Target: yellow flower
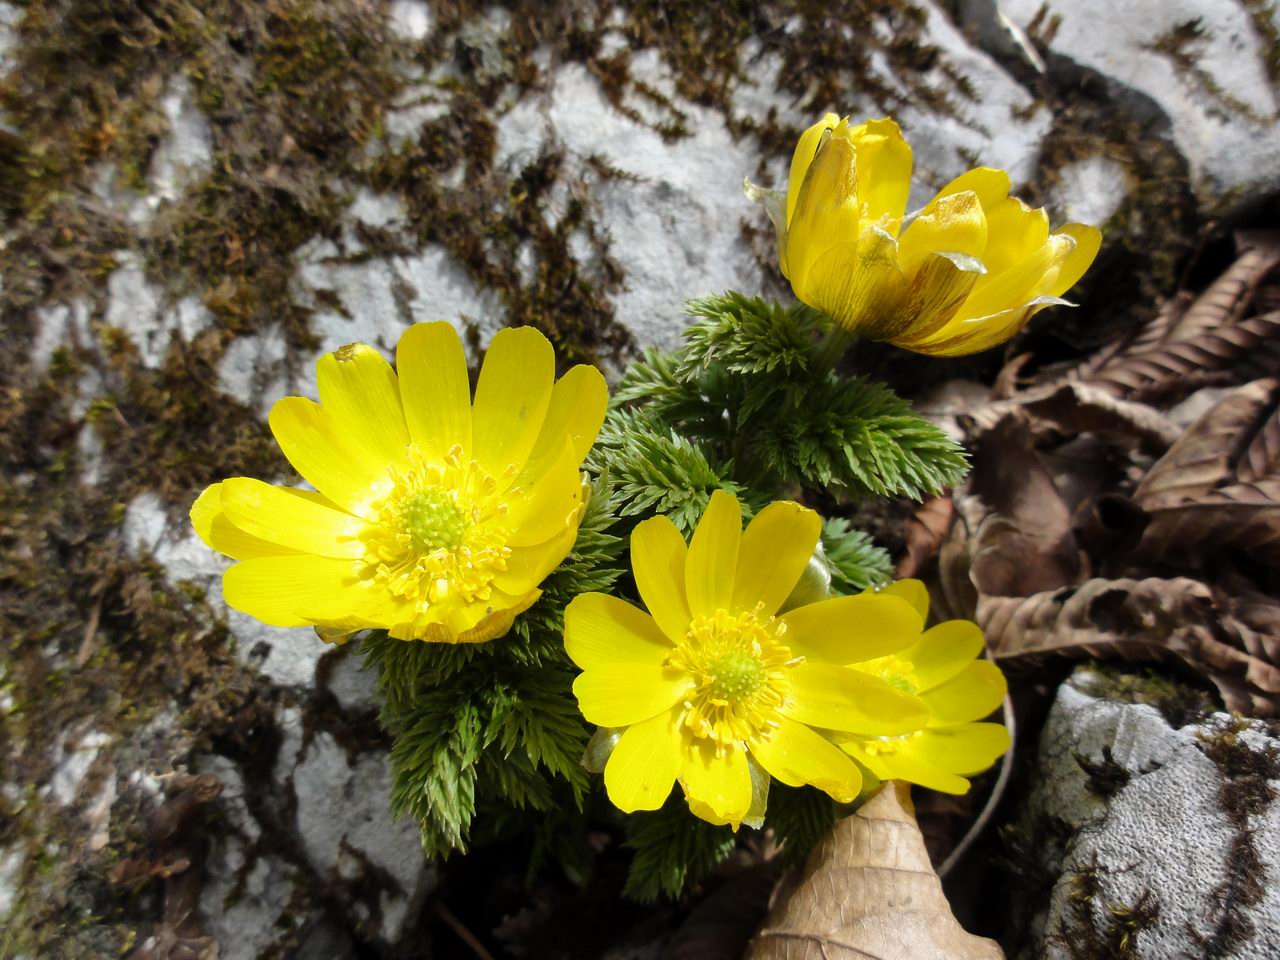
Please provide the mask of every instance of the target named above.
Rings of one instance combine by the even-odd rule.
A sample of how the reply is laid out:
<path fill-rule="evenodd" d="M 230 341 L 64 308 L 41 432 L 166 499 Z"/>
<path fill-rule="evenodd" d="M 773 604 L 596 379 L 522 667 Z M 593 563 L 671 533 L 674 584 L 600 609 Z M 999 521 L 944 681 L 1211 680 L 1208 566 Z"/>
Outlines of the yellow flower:
<path fill-rule="evenodd" d="M 916 642 L 899 652 L 856 664 L 857 668 L 883 680 L 895 688 L 918 696 L 929 707 L 929 720 L 925 729 L 902 736 L 870 738 L 835 734 L 835 738 L 846 752 L 882 780 L 899 779 L 951 794 L 965 794 L 971 786 L 966 777 L 985 771 L 1010 747 L 1010 736 L 1000 723 L 977 722 L 999 708 L 1007 689 L 1005 678 L 993 662 L 975 658 L 984 650 L 984 639 L 976 623 L 960 620 L 945 621 L 921 633 L 928 610 L 928 593 L 918 580 L 899 581 L 879 592 L 905 598 L 917 612 Z"/>
<path fill-rule="evenodd" d="M 847 121 L 829 113 L 801 136 L 793 157 L 786 196 L 747 186 L 751 198 L 764 200 L 778 233 L 780 265 L 798 299 L 829 314 L 844 329 L 934 357 L 976 353 L 1009 340 L 1039 309 L 1067 302 L 1060 298 L 1086 271 L 1099 249 L 1101 233 L 1094 227 L 1070 223 L 1051 233 L 1047 214 L 1009 195 L 1010 179 L 1005 171 L 979 167 L 956 178 L 918 213 L 906 215 L 912 168 L 912 151 L 892 119 L 873 120 L 851 127 Z"/>
<path fill-rule="evenodd" d="M 624 729 L 605 765 L 605 786 L 612 801 L 625 812 L 659 808 L 678 779 L 694 814 L 715 823 L 738 824 L 763 810 L 757 785 L 767 786 L 769 775 L 790 786 L 814 785 L 842 803 L 856 798 L 862 777 L 853 761 L 816 728 L 874 737 L 902 735 L 923 728 L 928 712 L 921 700 L 847 664 L 893 654 L 915 641 L 919 617 L 908 602 L 897 596 L 869 594 L 827 600 L 778 613 L 810 560 L 822 526 L 816 513 L 790 502 L 775 502 L 758 513 L 744 532 L 738 500 L 717 490 L 688 545 L 669 518 L 657 517 L 638 524 L 631 538 L 631 556 L 636 585 L 649 613 L 613 597 L 593 592 L 573 599 L 565 613 L 565 644 L 570 657 L 584 670 L 573 686 L 583 714 L 592 724 Z"/>
<path fill-rule="evenodd" d="M 502 635 L 539 596 L 538 584 L 564 559 L 575 539 L 584 499 L 580 465 L 601 427 L 608 390 L 598 371 L 578 365 L 556 382 L 553 346 L 534 328 L 504 329 L 494 337 L 481 370 L 473 404 L 463 346 L 449 323 L 419 323 L 402 334 L 397 351 L 397 373 L 378 351 L 365 344 L 350 344 L 321 358 L 316 368 L 320 403 L 296 396 L 280 400 L 271 411 L 269 425 L 285 456 L 315 492 L 239 477 L 209 486 L 191 509 L 192 524 L 207 545 L 239 561 L 224 574 L 224 595 L 230 606 L 277 626 L 314 625 L 324 639 L 338 639 L 357 629 L 382 628 L 399 638 L 455 643 L 482 642 Z"/>

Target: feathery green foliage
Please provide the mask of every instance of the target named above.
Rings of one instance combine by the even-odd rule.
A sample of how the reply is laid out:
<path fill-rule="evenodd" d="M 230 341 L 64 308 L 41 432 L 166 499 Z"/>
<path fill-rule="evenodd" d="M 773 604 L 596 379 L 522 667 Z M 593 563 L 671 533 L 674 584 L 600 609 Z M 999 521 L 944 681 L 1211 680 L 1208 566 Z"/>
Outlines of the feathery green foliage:
<path fill-rule="evenodd" d="M 686 534 L 693 528 L 715 490 L 721 489 L 742 497 L 742 487 L 727 478 L 732 466 L 714 466 L 702 448 L 663 423 L 643 412 L 615 407 L 607 417 L 587 466 L 606 472 L 615 488 L 615 503 L 622 517 L 666 515 Z"/>
<path fill-rule="evenodd" d="M 870 496 L 929 496 L 960 480 L 967 466 L 961 449 L 884 385 L 837 371 L 828 318 L 805 306 L 784 306 L 732 293 L 691 302 L 685 343 L 673 351 L 649 350 L 625 372 L 585 470 L 594 479 L 574 550 L 542 586 L 542 596 L 500 641 L 460 646 L 401 642 L 376 632 L 360 641 L 368 666 L 378 672 L 383 724 L 392 736 L 393 808 L 419 821 L 425 850 L 433 857 L 516 833 L 531 839 L 530 878 L 549 859 L 582 881 L 592 873 L 587 811 L 595 809 L 587 792 L 603 788 L 581 765 L 591 730 L 581 717 L 571 690 L 575 672 L 563 649 L 563 610 L 574 597 L 588 591 L 610 592 L 638 603 L 629 573 L 628 534 L 636 522 L 666 514 L 688 536 L 716 489 L 736 494 L 748 517 L 776 497 L 846 505 Z M 678 895 L 713 869 L 735 846 L 735 833 L 693 817 L 678 788 L 660 810 L 625 817 L 626 845 L 635 852 L 624 892 L 639 901 Z M 855 593 L 891 577 L 890 556 L 842 517 L 826 519 L 821 537 L 834 593 Z M 800 861 L 836 817 L 836 804 L 814 788 L 793 789 L 774 783 L 764 821 L 783 842 L 786 857 Z"/>
<path fill-rule="evenodd" d="M 641 902 L 652 902 L 662 895 L 678 897 L 687 886 L 701 880 L 733 850 L 735 842 L 734 833 L 726 826 L 714 826 L 692 815 L 677 791 L 659 811 L 632 814 L 627 821 L 627 846 L 636 851 L 624 891 L 626 895 Z"/>
<path fill-rule="evenodd" d="M 826 559 L 831 575 L 833 592 L 847 594 L 858 593 L 874 585 L 885 583 L 892 578 L 892 561 L 887 551 L 876 545 L 866 533 L 851 528 L 848 519 L 835 517 L 825 520 L 822 531 L 822 542 Z"/>
<path fill-rule="evenodd" d="M 771 491 L 794 486 L 816 490 L 833 488 L 853 500 L 874 496 L 928 497 L 959 481 L 968 466 L 961 448 L 883 384 L 839 373 L 823 349 L 824 317 L 807 306 L 785 307 L 731 293 L 692 302 L 690 310 L 697 320 L 687 333 L 685 345 L 668 355 L 652 351 L 630 367 L 617 392 L 617 401 L 643 413 L 646 428 L 663 425 L 688 443 L 701 445 L 702 459 L 718 464 L 739 483 Z M 613 446 L 621 446 L 631 423 L 620 422 Z"/>
<path fill-rule="evenodd" d="M 766 823 L 782 845 L 782 856 L 788 865 L 798 866 L 803 864 L 811 850 L 834 823 L 837 817 L 837 805 L 825 794 L 813 788 L 794 788 L 774 782 L 771 787 Z"/>

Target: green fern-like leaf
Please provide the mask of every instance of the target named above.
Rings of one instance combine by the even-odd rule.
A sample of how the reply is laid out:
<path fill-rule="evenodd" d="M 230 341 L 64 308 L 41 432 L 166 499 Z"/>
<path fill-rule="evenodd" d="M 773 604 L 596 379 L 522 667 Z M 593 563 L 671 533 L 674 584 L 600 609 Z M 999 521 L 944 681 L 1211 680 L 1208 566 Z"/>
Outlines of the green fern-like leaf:
<path fill-rule="evenodd" d="M 674 796 L 658 811 L 632 814 L 628 819 L 626 845 L 635 851 L 624 890 L 626 896 L 644 903 L 653 902 L 661 896 L 678 897 L 686 887 L 699 881 L 728 856 L 735 844 L 735 836 L 728 826 L 717 827 L 699 819 L 690 813 L 682 797 Z"/>
<path fill-rule="evenodd" d="M 667 515 L 684 532 L 691 530 L 705 509 L 712 492 L 718 489 L 739 495 L 742 488 L 728 478 L 731 465 L 715 467 L 701 448 L 673 429 L 638 411 L 616 408 L 608 416 L 588 462 L 588 467 L 608 476 L 613 484 L 617 507 L 622 516 Z"/>
<path fill-rule="evenodd" d="M 695 321 L 685 332 L 686 343 L 679 355 L 676 374 L 681 380 L 694 381 L 714 366 L 719 366 L 736 375 L 753 375 L 778 372 L 789 377 L 802 373 L 815 364 L 816 336 L 822 314 L 802 305 L 787 307 L 731 292 L 688 302 L 685 312 Z"/>
<path fill-rule="evenodd" d="M 787 865 L 798 866 L 803 864 L 811 850 L 833 825 L 837 817 L 836 806 L 829 796 L 812 787 L 793 788 L 774 782 L 771 787 L 768 809 L 766 815 L 766 827 L 772 830 L 782 846 L 782 855 Z"/>
<path fill-rule="evenodd" d="M 861 531 L 851 529 L 849 521 L 843 518 L 830 518 L 823 523 L 822 542 L 827 563 L 831 573 L 832 587 L 835 592 L 846 594 L 858 593 L 874 585 L 889 581 L 892 573 L 892 561 L 887 551 L 875 544 L 870 536 Z"/>
<path fill-rule="evenodd" d="M 815 385 L 802 397 L 794 394 L 764 409 L 752 431 L 758 451 L 770 471 L 810 487 L 837 487 L 855 499 L 870 496 L 908 496 L 920 500 L 958 482 L 968 469 L 964 450 L 941 430 L 913 412 L 909 404 L 884 385 L 859 377 L 842 381 L 833 378 Z"/>

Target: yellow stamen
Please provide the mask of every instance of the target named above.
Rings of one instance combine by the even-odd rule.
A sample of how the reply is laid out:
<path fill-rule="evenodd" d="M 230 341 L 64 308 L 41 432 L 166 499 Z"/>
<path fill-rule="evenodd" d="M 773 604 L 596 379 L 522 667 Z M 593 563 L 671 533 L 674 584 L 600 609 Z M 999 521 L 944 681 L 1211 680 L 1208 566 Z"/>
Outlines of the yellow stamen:
<path fill-rule="evenodd" d="M 413 601 L 420 617 L 434 605 L 454 600 L 460 603 L 489 600 L 495 575 L 505 570 L 512 550 L 505 545 L 510 532 L 503 523 L 508 506 L 496 496 L 497 482 L 474 461 L 463 461 L 461 447 L 455 445 L 442 460 L 429 460 L 413 445 L 409 446 L 407 467 L 391 469 L 389 493 L 373 504 L 373 514 L 361 535 L 366 551 L 358 565 L 360 576 L 384 583 L 396 597 Z"/>
<path fill-rule="evenodd" d="M 754 610 L 733 616 L 723 609 L 693 621 L 682 642 L 667 660 L 667 665 L 691 675 L 698 684 L 685 703 L 681 722 L 695 738 L 713 740 L 718 756 L 745 742 L 771 733 L 778 725 L 778 712 L 788 694 L 787 670 L 800 662 L 780 640 L 786 625 L 772 617 L 760 621 L 761 605 Z"/>

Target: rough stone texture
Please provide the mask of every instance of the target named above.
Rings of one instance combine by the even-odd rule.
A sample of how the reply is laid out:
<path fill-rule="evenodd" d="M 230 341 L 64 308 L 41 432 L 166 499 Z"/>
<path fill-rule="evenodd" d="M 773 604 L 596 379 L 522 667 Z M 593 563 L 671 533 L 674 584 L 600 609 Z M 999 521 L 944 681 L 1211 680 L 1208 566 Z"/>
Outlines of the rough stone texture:
<path fill-rule="evenodd" d="M 1060 689 L 1041 738 L 1038 768 L 1019 832 L 1035 839 L 1032 849 L 1046 875 L 1055 878 L 1047 909 L 1031 923 L 1040 933 L 1020 956 L 1065 960 L 1106 955 L 1101 948 L 1127 935 L 1127 957 L 1139 960 L 1220 956 L 1226 929 L 1242 930 L 1232 956 L 1244 960 L 1262 960 L 1280 954 L 1280 886 L 1275 881 L 1280 845 L 1280 805 L 1273 802 L 1280 783 L 1280 739 L 1259 724 L 1242 724 L 1226 714 L 1214 714 L 1202 722 L 1176 729 L 1151 705 L 1113 701 L 1090 694 L 1103 684 L 1098 675 L 1082 668 Z M 1231 799 L 1247 793 L 1258 801 L 1244 816 L 1233 814 Z M 1248 773 L 1251 762 L 1263 773 Z"/>
<path fill-rule="evenodd" d="M 98 526 L 50 531 L 50 579 L 62 584 L 65 558 L 114 543 L 127 563 L 159 566 L 154 581 L 68 584 L 73 601 L 26 650 L 47 650 L 49 673 L 33 673 L 36 696 L 83 698 L 76 650 L 97 624 L 99 661 L 131 646 L 131 609 L 150 595 L 203 596 L 200 617 L 228 628 L 227 658 L 248 690 L 190 730 L 192 699 L 209 691 L 165 688 L 174 705 L 108 730 L 92 716 L 42 731 L 44 761 L 26 781 L 0 763 L 0 814 L 23 828 L 0 834 L 0 914 L 21 926 L 64 876 L 100 879 L 145 844 L 147 819 L 162 802 L 175 767 L 213 774 L 222 782 L 199 900 L 203 926 L 226 957 L 414 956 L 422 903 L 435 882 L 409 825 L 390 821 L 386 746 L 376 727 L 373 675 L 305 630 L 268 627 L 225 606 L 220 582 L 227 565 L 189 530 L 184 511 L 202 483 L 227 475 L 227 464 L 207 462 L 207 421 L 190 410 L 243 405 L 226 423 L 251 436 L 281 395 L 315 395 L 314 356 L 359 338 L 389 353 L 409 323 L 444 318 L 483 345 L 512 318 L 520 295 L 549 283 L 540 308 L 568 343 L 607 364 L 610 352 L 576 327 L 574 294 L 589 288 L 625 349 L 675 341 L 685 298 L 726 289 L 783 294 L 763 213 L 741 194 L 744 175 L 773 187 L 784 180 L 789 147 L 771 124 L 801 128 L 827 108 L 857 117 L 895 114 L 915 147 L 913 204 L 975 162 L 1008 168 L 1020 189 L 1050 204 L 1054 220 L 1123 221 L 1137 184 L 1130 156 L 1103 143 L 1060 160 L 1052 146 L 1076 122 L 1068 108 L 1083 78 L 1103 81 L 1106 115 L 1174 153 L 1175 178 L 1189 170 L 1202 214 L 1274 187 L 1280 172 L 1271 6 L 1240 0 L 1178 0 L 1129 6 L 1078 0 L 1000 0 L 1000 7 L 1045 57 L 1045 75 L 999 21 L 994 0 L 913 3 L 898 27 L 919 31 L 902 44 L 879 14 L 830 28 L 840 41 L 872 52 L 869 75 L 841 79 L 838 102 L 798 104 L 780 49 L 800 43 L 802 17 L 771 16 L 769 34 L 740 40 L 741 67 L 721 103 L 679 87 L 668 50 L 645 46 L 622 8 L 602 14 L 595 60 L 552 35 L 521 64 L 513 62 L 510 14 L 479 9 L 425 68 L 450 11 L 418 0 L 351 4 L 334 0 L 321 43 L 280 30 L 281 48 L 341 55 L 372 43 L 406 84 L 369 108 L 354 160 L 335 143 L 308 141 L 282 117 L 238 115 L 234 95 L 274 85 L 258 71 L 272 51 L 215 38 L 234 68 L 210 90 L 204 63 L 183 58 L 210 49 L 202 30 L 152 43 L 168 25 L 142 18 L 100 46 L 126 68 L 91 80 L 112 99 L 147 90 L 123 115 L 99 114 L 85 96 L 68 146 L 0 119 L 0 138 L 36 136 L 36 153 L 4 168 L 48 177 L 48 195 L 27 196 L 0 246 L 37 265 L 38 284 L 24 288 L 6 273 L 0 303 L 21 377 L 13 407 L 70 398 L 55 431 L 18 440 L 14 490 L 34 490 L 26 515 L 55 490 L 67 502 L 94 501 Z M 1192 730 L 1169 730 L 1149 708 L 1096 701 L 1068 687 L 1055 713 L 1035 809 L 1073 826 L 1071 846 L 1042 851 L 1058 882 L 1046 929 L 1073 929 L 1072 877 L 1095 852 L 1108 867 L 1088 917 L 1105 935 L 1114 903 L 1135 907 L 1146 881 L 1161 894 L 1161 920 L 1135 936 L 1140 956 L 1161 956 L 1187 921 L 1208 929 L 1225 846 L 1241 836 L 1213 804 L 1222 779 Z M 552 228 L 580 204 L 585 211 L 564 239 L 566 263 L 548 263 L 548 249 L 520 235 L 514 265 L 496 257 L 497 227 L 544 157 L 559 156 L 543 216 Z M 86 879 L 60 919 L 90 932 L 78 955 L 117 956 L 124 942 L 95 917 L 112 892 Z M 1133 778 L 1109 803 L 1086 793 L 1073 752 L 1094 756 L 1113 739 L 1116 760 Z M 264 319 L 237 297 L 267 259 L 287 302 Z M 986 386 L 953 380 L 921 404 L 947 427 Z M 20 61 L 26 8 L 0 2 L 0 72 Z M 190 272 L 164 268 L 160 253 L 183 232 L 215 236 Z M 223 224 L 183 204 L 239 192 L 261 213 Z M 151 431 L 187 484 L 176 491 L 127 441 Z M 486 207 L 451 206 L 440 222 L 416 223 L 423 191 L 463 200 L 487 188 Z M 438 165 L 428 182 L 370 173 L 375 163 L 416 148 L 412 163 Z M 1257 820 L 1259 856 L 1273 870 L 1276 805 Z M 1274 891 L 1244 912 L 1262 930 L 1276 927 Z M 6 665 L 0 668 L 0 718 L 21 714 Z M 272 247 L 278 217 L 313 224 Z M 386 30 L 343 38 L 363 16 L 382 17 Z M 624 63 L 631 81 L 611 92 L 609 57 Z M 130 5 L 95 5 L 91 29 Z M 310 73 L 288 109 L 303 111 L 312 92 Z M 359 65 L 339 63 L 325 81 L 363 74 Z M 207 741 L 236 739 L 233 761 Z M 153 901 L 129 892 L 131 918 Z M 16 550 L 0 569 L 20 568 L 26 557 Z M 85 168 L 59 180 L 59 161 Z"/>
<path fill-rule="evenodd" d="M 1111 95 L 1163 125 L 1188 162 L 1195 187 L 1202 197 L 1211 202 L 1225 194 L 1277 187 L 1276 155 L 1280 148 L 1276 76 L 1269 72 L 1268 62 L 1275 63 L 1275 29 L 1280 17 L 1274 5 L 1228 0 L 1164 0 L 1139 7 L 1123 6 L 1100 0 L 1001 0 L 998 7 L 1012 22 L 1046 45 L 1051 60 L 1061 58 L 1104 77 Z M 994 3 L 969 3 L 976 22 L 985 28 L 985 35 L 1008 50 L 1011 41 L 992 20 Z"/>

